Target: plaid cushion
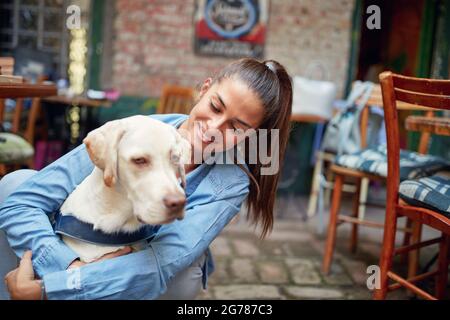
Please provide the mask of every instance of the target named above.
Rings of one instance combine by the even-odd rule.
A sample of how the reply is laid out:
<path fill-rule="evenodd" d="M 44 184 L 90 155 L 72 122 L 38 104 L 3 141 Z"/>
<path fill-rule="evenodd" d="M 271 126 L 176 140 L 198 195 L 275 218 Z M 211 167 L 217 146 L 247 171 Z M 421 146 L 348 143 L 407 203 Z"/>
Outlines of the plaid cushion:
<path fill-rule="evenodd" d="M 400 178 L 402 181 L 408 179 L 414 179 L 429 176 L 437 172 L 445 170 L 450 170 L 450 162 L 440 157 L 429 155 L 424 155 L 414 152 L 404 150 L 400 150 Z M 380 176 L 387 177 L 387 149 L 386 145 L 380 145 L 375 148 L 368 148 L 352 154 L 338 156 L 334 162 L 338 165 Z"/>
<path fill-rule="evenodd" d="M 1 132 L 0 135 L 0 163 L 8 164 L 9 163 L 15 163 L 20 162 L 29 158 L 33 156 L 34 150 L 32 146 L 24 139 L 18 135 L 9 133 Z"/>
<path fill-rule="evenodd" d="M 442 214 L 449 218 L 450 218 L 450 173 L 440 173 L 433 176 L 423 178 L 416 180 L 406 180 L 401 183 L 399 189 L 399 197 L 409 204 L 427 208 L 433 210 Z"/>

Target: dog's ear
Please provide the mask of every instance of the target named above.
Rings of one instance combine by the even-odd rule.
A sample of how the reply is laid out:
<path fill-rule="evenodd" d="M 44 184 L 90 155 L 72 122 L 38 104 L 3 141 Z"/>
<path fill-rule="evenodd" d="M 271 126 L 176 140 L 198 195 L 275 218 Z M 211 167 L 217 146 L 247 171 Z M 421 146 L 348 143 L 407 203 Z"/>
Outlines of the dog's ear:
<path fill-rule="evenodd" d="M 179 175 L 181 179 L 183 188 L 187 187 L 186 186 L 186 177 L 184 165 L 191 163 L 191 144 L 185 139 L 177 132 L 175 132 L 176 140 L 176 145 L 172 151 L 175 156 L 176 160 L 178 164 L 178 169 Z"/>
<path fill-rule="evenodd" d="M 126 130 L 125 121 L 121 120 L 115 120 L 109 122 L 98 128 L 90 132 L 83 141 L 86 146 L 90 158 L 95 165 L 103 171 L 104 177 L 104 184 L 112 188 L 117 180 L 117 169 L 118 147 L 119 142 Z"/>

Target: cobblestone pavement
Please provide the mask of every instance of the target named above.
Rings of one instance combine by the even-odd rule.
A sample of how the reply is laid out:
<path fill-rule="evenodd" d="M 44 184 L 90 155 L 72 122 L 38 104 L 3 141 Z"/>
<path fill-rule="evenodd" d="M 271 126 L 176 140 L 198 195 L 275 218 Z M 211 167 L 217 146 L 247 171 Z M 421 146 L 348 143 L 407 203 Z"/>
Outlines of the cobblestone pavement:
<path fill-rule="evenodd" d="M 339 230 L 336 250 L 330 275 L 326 276 L 321 273 L 321 266 L 325 235 L 319 235 L 317 231 L 317 218 L 304 222 L 298 212 L 305 209 L 305 199 L 296 199 L 293 214 L 279 215 L 279 207 L 273 233 L 264 240 L 260 240 L 258 231 L 248 225 L 242 216 L 232 221 L 212 244 L 211 248 L 215 261 L 216 269 L 209 279 L 208 290 L 200 295 L 199 299 L 371 299 L 372 292 L 367 288 L 366 281 L 368 276 L 366 272 L 368 266 L 378 264 L 378 256 L 381 245 L 382 231 L 377 229 L 374 234 L 361 227 L 358 251 L 354 254 L 350 253 L 348 247 L 349 228 Z M 389 294 L 389 299 L 409 299 L 409 295 L 402 289 Z M 434 252 L 422 252 L 421 257 L 425 264 L 433 256 Z M 382 215 L 383 211 L 378 209 L 367 213 L 376 217 Z M 398 263 L 401 269 L 404 264 Z M 323 220 L 328 221 L 327 217 Z"/>

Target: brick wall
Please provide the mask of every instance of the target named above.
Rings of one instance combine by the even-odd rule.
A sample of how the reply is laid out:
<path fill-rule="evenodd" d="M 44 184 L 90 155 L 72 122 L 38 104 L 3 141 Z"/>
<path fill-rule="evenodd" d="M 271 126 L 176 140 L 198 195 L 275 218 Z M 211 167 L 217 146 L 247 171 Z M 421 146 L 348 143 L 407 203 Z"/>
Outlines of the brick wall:
<path fill-rule="evenodd" d="M 195 55 L 193 51 L 193 20 L 194 0 L 116 0 L 116 14 L 114 22 L 115 34 L 113 47 L 114 53 L 112 64 L 113 68 L 112 85 L 120 89 L 123 94 L 158 97 L 164 83 L 194 86 L 231 61 L 233 59 L 218 57 L 204 57 Z M 351 18 L 354 0 L 271 0 L 265 51 L 265 58 L 274 59 L 285 65 L 291 75 L 305 75 L 308 66 L 315 60 L 324 65 L 330 80 L 335 81 L 341 92 L 345 84 L 350 44 Z M 320 78 L 318 68 L 308 68 L 312 75 Z"/>

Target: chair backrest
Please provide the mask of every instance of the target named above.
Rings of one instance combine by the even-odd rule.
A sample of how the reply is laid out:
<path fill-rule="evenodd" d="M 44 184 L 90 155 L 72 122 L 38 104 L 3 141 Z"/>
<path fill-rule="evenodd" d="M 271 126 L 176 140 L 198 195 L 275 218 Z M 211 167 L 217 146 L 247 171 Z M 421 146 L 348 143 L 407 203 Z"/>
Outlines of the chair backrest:
<path fill-rule="evenodd" d="M 415 105 L 419 108 L 432 112 L 445 109 L 450 110 L 450 80 L 438 80 L 408 77 L 400 75 L 388 71 L 380 74 L 379 78 L 381 85 L 387 138 L 388 165 L 387 205 L 395 205 L 398 201 L 398 189 L 400 181 L 400 166 L 399 162 L 400 154 L 400 135 L 398 111 L 400 102 Z"/>
<path fill-rule="evenodd" d="M 381 89 L 379 84 L 374 84 L 371 93 L 363 111 L 362 112 L 360 121 L 361 133 L 361 147 L 362 149 L 367 147 L 367 136 L 368 132 L 367 131 L 369 119 L 369 106 L 378 106 L 382 107 Z M 358 103 L 358 101 L 355 102 Z"/>
<path fill-rule="evenodd" d="M 34 139 L 35 126 L 40 108 L 40 97 L 33 97 L 30 108 L 27 115 L 26 124 L 24 128 L 21 127 L 21 121 L 23 117 L 24 105 L 23 107 L 24 99 L 20 98 L 15 99 L 15 106 L 11 116 L 11 127 L 10 132 L 23 136 L 29 143 L 33 145 Z M 0 75 L 12 75 L 14 67 L 14 58 L 8 57 L 0 57 Z M 5 99 L 0 99 L 0 125 L 3 125 L 6 118 L 6 112 Z M 38 83 L 42 83 L 46 78 L 42 76 L 38 78 Z"/>
<path fill-rule="evenodd" d="M 189 87 L 185 87 L 170 85 L 165 85 L 163 90 L 157 110 L 157 113 L 164 114 L 172 113 L 176 113 L 189 114 L 194 102 L 194 89 Z"/>
<path fill-rule="evenodd" d="M 41 97 L 33 97 L 32 100 L 30 109 L 29 109 L 26 121 L 26 125 L 22 134 L 22 135 L 29 143 L 33 145 L 34 143 L 34 138 L 36 125 L 39 115 L 41 111 Z M 38 77 L 37 82 L 38 84 L 42 84 L 43 82 L 47 80 L 47 77 L 42 75 Z"/>
<path fill-rule="evenodd" d="M 363 111 L 361 117 L 361 148 L 367 147 L 367 131 L 369 119 L 369 110 L 368 106 L 378 106 L 383 109 L 383 102 L 381 84 L 374 84 L 372 91 L 368 100 L 366 104 L 366 107 Z M 419 146 L 417 151 L 420 153 L 425 153 L 427 150 L 428 143 L 430 139 L 430 135 L 427 133 L 422 133 L 420 136 Z M 397 109 L 404 110 L 416 110 L 420 108 L 413 104 L 401 101 L 397 101 Z M 433 116 L 434 112 L 431 111 L 427 113 L 426 112 L 426 116 Z"/>

